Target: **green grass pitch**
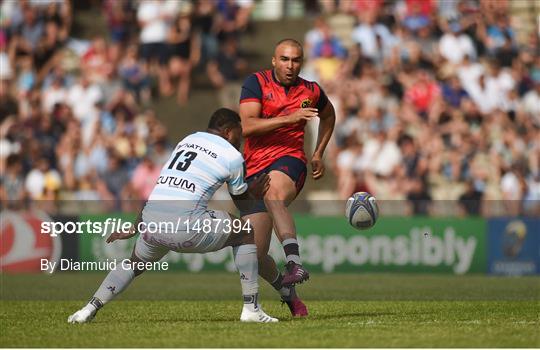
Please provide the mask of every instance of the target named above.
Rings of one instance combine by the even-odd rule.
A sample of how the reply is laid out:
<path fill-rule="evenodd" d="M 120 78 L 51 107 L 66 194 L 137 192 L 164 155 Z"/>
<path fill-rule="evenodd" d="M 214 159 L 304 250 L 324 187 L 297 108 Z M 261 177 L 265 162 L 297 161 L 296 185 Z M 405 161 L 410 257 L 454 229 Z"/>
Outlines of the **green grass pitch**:
<path fill-rule="evenodd" d="M 540 277 L 505 278 L 482 276 L 405 275 L 387 274 L 317 274 L 299 289 L 311 312 L 307 319 L 292 319 L 271 288 L 262 282 L 261 300 L 265 311 L 281 320 L 278 324 L 243 324 L 238 321 L 241 308 L 240 289 L 237 275 L 229 273 L 208 273 L 194 274 L 170 273 L 149 273 L 138 278 L 124 294 L 101 310 L 91 324 L 68 325 L 67 316 L 85 304 L 104 277 L 104 273 L 92 273 L 44 275 L 0 275 L 1 295 L 0 347 L 540 347 Z"/>

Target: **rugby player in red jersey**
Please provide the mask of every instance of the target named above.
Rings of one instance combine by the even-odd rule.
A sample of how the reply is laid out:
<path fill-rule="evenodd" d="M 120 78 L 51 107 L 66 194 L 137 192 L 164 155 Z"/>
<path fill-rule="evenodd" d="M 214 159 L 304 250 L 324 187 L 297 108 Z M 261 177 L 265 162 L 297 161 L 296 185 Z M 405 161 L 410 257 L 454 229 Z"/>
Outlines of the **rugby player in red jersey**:
<path fill-rule="evenodd" d="M 264 172 L 271 177 L 270 187 L 263 200 L 251 207 L 250 211 L 242 213 L 243 218 L 250 221 L 254 229 L 259 261 L 259 274 L 279 291 L 283 300 L 289 307 L 293 316 L 307 316 L 307 308 L 297 296 L 294 285 L 309 279 L 309 272 L 302 266 L 293 217 L 287 208 L 303 187 L 307 170 L 306 166 L 307 160 L 304 151 L 304 130 L 306 122 L 313 118 L 320 118 L 316 148 L 311 159 L 312 177 L 316 180 L 324 176 L 323 154 L 332 134 L 335 122 L 334 108 L 321 88 L 317 83 L 305 80 L 298 76 L 303 62 L 303 49 L 300 43 L 293 39 L 284 39 L 276 44 L 272 61 L 273 69 L 257 72 L 248 77 L 242 87 L 240 103 L 240 113 L 245 140 L 244 153 L 248 182 Z M 285 274 L 280 273 L 274 261 L 268 254 L 273 226 L 283 246 L 287 262 Z"/>

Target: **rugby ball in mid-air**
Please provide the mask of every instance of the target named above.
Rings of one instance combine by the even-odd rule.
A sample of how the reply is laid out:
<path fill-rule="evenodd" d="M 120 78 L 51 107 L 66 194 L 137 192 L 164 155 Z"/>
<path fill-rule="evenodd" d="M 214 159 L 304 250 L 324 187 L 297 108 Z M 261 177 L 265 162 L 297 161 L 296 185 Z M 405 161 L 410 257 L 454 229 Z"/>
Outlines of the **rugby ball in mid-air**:
<path fill-rule="evenodd" d="M 379 209 L 375 197 L 366 192 L 356 192 L 347 200 L 346 207 L 346 216 L 349 223 L 355 228 L 363 230 L 370 228 L 376 223 Z"/>

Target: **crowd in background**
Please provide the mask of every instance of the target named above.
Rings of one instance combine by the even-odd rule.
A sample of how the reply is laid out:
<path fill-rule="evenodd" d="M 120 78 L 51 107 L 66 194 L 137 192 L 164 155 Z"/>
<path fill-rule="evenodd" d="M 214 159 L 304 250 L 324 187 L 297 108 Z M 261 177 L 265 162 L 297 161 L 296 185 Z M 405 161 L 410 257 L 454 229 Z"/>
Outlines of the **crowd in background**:
<path fill-rule="evenodd" d="M 222 103 L 231 103 L 229 83 L 237 83 L 245 63 L 238 56 L 238 39 L 246 29 L 252 8 L 252 0 L 199 1 L 163 0 L 103 0 L 101 12 L 107 23 L 108 37 L 98 36 L 89 41 L 71 38 L 73 8 L 76 4 L 69 0 L 5 0 L 0 2 L 0 167 L 1 177 L 0 198 L 5 206 L 20 207 L 32 200 L 103 200 L 111 209 L 121 209 L 131 199 L 146 199 L 154 185 L 160 170 L 171 152 L 166 128 L 150 107 L 152 99 L 174 95 L 180 105 L 187 103 L 189 97 L 191 70 L 197 65 L 211 74 L 211 82 L 223 97 Z M 237 97 L 232 97 L 237 102 L 240 94 L 238 86 Z"/>
<path fill-rule="evenodd" d="M 506 199 L 515 212 L 539 212 L 540 188 L 540 63 L 538 33 L 534 31 L 520 43 L 510 21 L 509 1 L 445 1 L 411 0 L 392 2 L 373 0 L 360 0 L 343 2 L 325 1 L 325 15 L 316 19 L 313 28 L 304 36 L 308 60 L 303 74 L 320 82 L 337 108 L 336 144 L 331 157 L 341 199 L 347 198 L 353 192 L 363 190 L 373 194 L 380 200 L 410 200 L 412 212 L 428 214 L 431 200 L 448 200 L 462 203 L 461 210 L 475 214 L 482 212 L 482 204 Z"/>
<path fill-rule="evenodd" d="M 533 32 L 526 40 L 518 41 L 510 21 L 507 1 L 373 0 L 317 1 L 317 18 L 304 39 L 306 62 L 301 76 L 319 81 L 336 107 L 337 124 L 328 159 L 334 174 L 340 199 L 365 189 L 380 199 L 410 200 L 414 211 L 420 213 L 427 211 L 426 201 L 443 199 L 461 201 L 466 212 L 480 213 L 479 200 L 515 200 L 517 210 L 532 211 L 540 199 L 540 66 L 538 34 Z M 0 5 L 0 200 L 12 206 L 21 206 L 30 199 L 100 199 L 121 210 L 121 199 L 146 199 L 170 151 L 166 128 L 150 107 L 152 99 L 173 95 L 181 106 L 189 101 L 192 69 L 201 68 L 217 90 L 223 106 L 237 108 L 242 79 L 248 74 L 247 63 L 239 56 L 239 43 L 249 24 L 254 5 L 252 0 L 189 1 L 185 0 L 102 0 L 101 11 L 107 22 L 108 36 L 87 41 L 71 38 L 73 4 L 70 0 L 3 0 Z"/>

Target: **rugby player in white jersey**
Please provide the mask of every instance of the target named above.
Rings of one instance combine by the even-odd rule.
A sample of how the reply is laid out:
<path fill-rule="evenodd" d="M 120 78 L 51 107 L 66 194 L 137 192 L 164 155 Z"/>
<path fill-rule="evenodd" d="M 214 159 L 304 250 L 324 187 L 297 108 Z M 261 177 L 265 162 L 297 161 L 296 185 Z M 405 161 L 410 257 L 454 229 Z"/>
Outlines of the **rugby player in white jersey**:
<path fill-rule="evenodd" d="M 88 304 L 67 318 L 69 323 L 85 323 L 93 319 L 99 309 L 123 291 L 135 277 L 145 271 L 139 262 L 157 262 L 170 250 L 185 253 L 202 253 L 216 251 L 229 246 L 233 248 L 234 261 L 239 272 L 244 302 L 240 320 L 246 322 L 277 322 L 277 319 L 269 316 L 264 312 L 258 302 L 258 271 L 256 247 L 254 243 L 254 236 L 249 226 L 227 212 L 207 209 L 208 201 L 223 183 L 227 183 L 229 191 L 236 203 L 249 203 L 248 200 L 261 199 L 268 189 L 270 180 L 267 175 L 259 177 L 255 183 L 248 185 L 244 180 L 244 161 L 239 151 L 242 135 L 240 116 L 232 110 L 221 108 L 212 115 L 206 132 L 198 132 L 188 136 L 178 143 L 169 159 L 163 167 L 158 180 L 134 227 L 141 227 L 140 223 L 180 222 L 179 229 L 175 228 L 176 232 L 160 232 L 154 233 L 149 230 L 140 233 L 131 256 L 131 264 L 118 264 L 115 270 L 110 271 Z M 115 232 L 107 239 L 109 243 L 119 239 L 127 239 L 137 234 L 137 230 L 133 229 L 129 232 Z"/>

